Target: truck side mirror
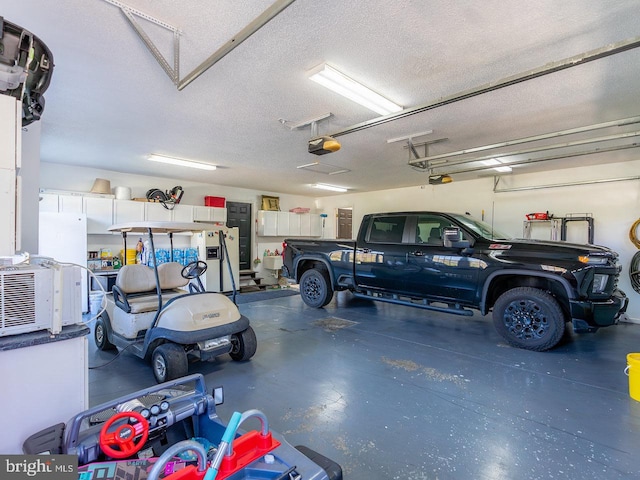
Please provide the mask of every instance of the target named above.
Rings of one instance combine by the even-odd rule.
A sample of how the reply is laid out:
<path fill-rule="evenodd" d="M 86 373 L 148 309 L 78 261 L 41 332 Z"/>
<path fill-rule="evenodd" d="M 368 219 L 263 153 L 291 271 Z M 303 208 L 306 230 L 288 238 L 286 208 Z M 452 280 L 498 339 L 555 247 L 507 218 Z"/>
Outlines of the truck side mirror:
<path fill-rule="evenodd" d="M 462 240 L 462 236 L 461 231 L 458 227 L 448 227 L 443 229 L 443 235 L 444 247 L 449 248 L 458 248 L 462 249 L 470 247 L 470 242 L 467 240 Z"/>

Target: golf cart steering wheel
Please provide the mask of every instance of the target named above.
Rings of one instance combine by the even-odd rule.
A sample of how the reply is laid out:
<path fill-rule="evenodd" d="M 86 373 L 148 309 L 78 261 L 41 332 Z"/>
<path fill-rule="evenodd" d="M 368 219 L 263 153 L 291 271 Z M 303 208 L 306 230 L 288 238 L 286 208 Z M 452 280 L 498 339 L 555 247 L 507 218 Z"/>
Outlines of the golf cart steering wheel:
<path fill-rule="evenodd" d="M 101 429 L 99 437 L 99 444 L 102 451 L 111 458 L 120 459 L 124 459 L 129 457 L 138 452 L 145 444 L 148 438 L 149 428 L 148 422 L 140 413 L 133 411 L 117 413 L 104 423 Z M 137 423 L 132 424 L 126 423 L 118 427 L 115 432 L 109 433 L 108 431 L 113 424 L 122 419 L 128 419 L 130 418 L 136 419 Z M 137 441 L 134 438 L 141 436 Z M 117 451 L 114 447 L 118 447 Z"/>
<path fill-rule="evenodd" d="M 193 261 L 184 267 L 181 272 L 182 277 L 189 280 L 198 278 L 206 272 L 207 268 L 207 264 L 203 261 Z"/>

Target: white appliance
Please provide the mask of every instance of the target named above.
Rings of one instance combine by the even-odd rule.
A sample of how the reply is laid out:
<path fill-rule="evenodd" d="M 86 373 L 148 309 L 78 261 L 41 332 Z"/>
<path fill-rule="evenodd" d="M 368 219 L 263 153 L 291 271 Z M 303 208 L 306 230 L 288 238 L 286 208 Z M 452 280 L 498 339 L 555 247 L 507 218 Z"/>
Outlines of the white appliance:
<path fill-rule="evenodd" d="M 81 323 L 82 319 L 81 304 L 79 295 L 82 279 L 80 267 L 66 266 L 46 267 L 35 265 L 16 265 L 0 269 L 0 337 L 47 329 L 53 334 L 60 333 L 63 326 Z"/>
<path fill-rule="evenodd" d="M 39 212 L 39 255 L 53 258 L 58 262 L 63 262 L 86 266 L 87 262 L 87 223 L 86 214 L 69 213 Z M 83 279 L 79 290 L 82 312 L 88 312 L 89 308 L 88 293 L 88 285 L 86 274 L 82 274 Z"/>
<path fill-rule="evenodd" d="M 198 259 L 207 263 L 207 270 L 201 279 L 206 291 L 221 292 L 229 292 L 233 290 L 230 274 L 226 258 L 221 245 L 219 235 L 220 230 L 225 236 L 225 241 L 236 286 L 239 289 L 239 231 L 238 227 L 228 227 L 222 226 L 214 230 L 195 233 L 192 237 L 192 247 L 198 249 Z"/>

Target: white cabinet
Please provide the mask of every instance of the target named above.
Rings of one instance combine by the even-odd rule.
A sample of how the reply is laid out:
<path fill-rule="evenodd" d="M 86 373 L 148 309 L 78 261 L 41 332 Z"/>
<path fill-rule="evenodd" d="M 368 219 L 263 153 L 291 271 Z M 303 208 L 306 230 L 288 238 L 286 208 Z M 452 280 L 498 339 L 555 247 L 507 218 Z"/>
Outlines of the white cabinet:
<path fill-rule="evenodd" d="M 193 221 L 199 222 L 222 223 L 226 223 L 226 208 L 213 207 L 203 206 L 193 206 Z"/>
<path fill-rule="evenodd" d="M 165 221 L 219 223 L 226 223 L 227 217 L 227 209 L 218 207 L 183 205 L 175 205 L 173 209 L 169 210 L 160 203 L 113 199 L 114 198 L 77 194 L 51 193 L 40 192 L 39 212 L 85 213 L 87 217 L 87 234 L 109 234 L 108 229 L 114 224 L 142 221 Z"/>
<path fill-rule="evenodd" d="M 58 212 L 63 213 L 75 213 L 73 214 L 85 213 L 83 201 L 84 197 L 80 195 L 58 195 Z M 106 199 L 110 202 L 111 202 L 111 199 Z"/>
<path fill-rule="evenodd" d="M 289 215 L 289 227 L 288 236 L 301 236 L 301 219 L 302 215 L 298 214 Z"/>
<path fill-rule="evenodd" d="M 87 217 L 87 234 L 103 234 L 108 233 L 108 229 L 113 225 L 113 206 L 114 200 L 110 198 L 94 197 L 85 196 L 87 197 L 83 197 L 84 211 Z"/>
<path fill-rule="evenodd" d="M 319 214 L 299 214 L 288 212 L 269 211 L 261 210 L 257 213 L 258 229 L 257 235 L 262 236 L 288 236 L 319 237 L 322 235 L 322 220 Z"/>
<path fill-rule="evenodd" d="M 174 208 L 172 211 L 172 220 L 178 222 L 192 222 L 194 218 L 193 214 L 194 207 L 190 205 L 181 205 L 179 204 L 174 206 Z"/>
<path fill-rule="evenodd" d="M 276 227 L 278 236 L 289 236 L 289 224 L 290 212 L 277 212 L 277 223 Z"/>
<path fill-rule="evenodd" d="M 211 215 L 212 217 L 212 221 L 220 223 L 225 223 L 226 225 L 227 217 L 227 209 L 225 208 L 213 207 L 206 207 L 211 209 L 212 210 Z"/>
<path fill-rule="evenodd" d="M 172 211 L 165 207 L 160 203 L 154 203 L 148 202 L 144 204 L 145 208 L 145 212 L 144 219 L 148 221 L 172 221 Z"/>
<path fill-rule="evenodd" d="M 277 236 L 277 229 L 278 211 L 272 211 L 260 210 L 257 217 L 258 223 L 258 236 Z"/>
<path fill-rule="evenodd" d="M 310 236 L 314 237 L 318 237 L 322 236 L 322 217 L 318 214 L 310 214 Z"/>
<path fill-rule="evenodd" d="M 116 199 L 114 202 L 114 207 L 113 220 L 114 224 L 142 221 L 144 218 L 144 209 L 145 203 L 141 202 L 125 200 L 120 200 Z"/>
<path fill-rule="evenodd" d="M 39 211 L 41 212 L 54 213 L 58 213 L 58 207 L 59 196 L 56 194 L 50 194 L 42 193 L 38 195 L 40 196 L 39 206 Z"/>

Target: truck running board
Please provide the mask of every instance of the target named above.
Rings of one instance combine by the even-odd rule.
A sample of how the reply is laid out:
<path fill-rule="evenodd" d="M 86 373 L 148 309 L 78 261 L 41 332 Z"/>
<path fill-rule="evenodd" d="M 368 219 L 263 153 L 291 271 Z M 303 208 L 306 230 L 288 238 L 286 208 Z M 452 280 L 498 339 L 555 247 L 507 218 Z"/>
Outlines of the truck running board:
<path fill-rule="evenodd" d="M 430 301 L 425 299 L 417 300 L 394 294 L 383 294 L 379 292 L 367 291 L 362 292 L 352 292 L 355 297 L 375 300 L 390 303 L 420 308 L 429 310 L 465 316 L 473 316 L 473 311 L 464 308 L 458 304 L 447 307 L 434 306 Z"/>

